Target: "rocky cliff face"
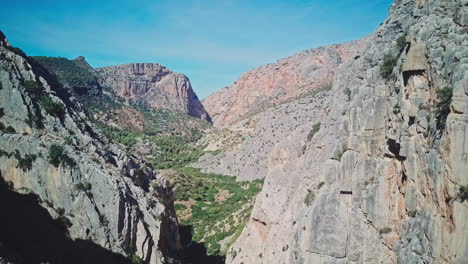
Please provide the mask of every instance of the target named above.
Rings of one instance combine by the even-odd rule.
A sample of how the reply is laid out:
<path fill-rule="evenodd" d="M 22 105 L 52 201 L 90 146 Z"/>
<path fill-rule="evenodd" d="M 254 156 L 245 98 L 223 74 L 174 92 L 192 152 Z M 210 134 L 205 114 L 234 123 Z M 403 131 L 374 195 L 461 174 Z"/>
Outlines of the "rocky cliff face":
<path fill-rule="evenodd" d="M 11 197 L 8 201 L 2 200 L 1 208 L 17 208 L 22 206 L 22 202 L 27 203 L 31 211 L 16 222 L 10 221 L 11 226 L 2 225 L 2 233 L 0 251 L 10 253 L 2 256 L 4 262 L 9 256 L 21 263 L 57 262 L 66 263 L 94 263 L 97 257 L 87 253 L 85 245 L 94 245 L 115 254 L 112 260 L 104 256 L 103 262 L 127 262 L 126 257 L 133 255 L 150 263 L 162 263 L 168 260 L 167 256 L 181 248 L 176 218 L 174 213 L 172 192 L 166 181 L 144 164 L 127 155 L 116 146 L 108 142 L 91 124 L 82 111 L 80 104 L 55 82 L 52 76 L 31 58 L 27 58 L 21 50 L 11 47 L 0 33 L 0 176 L 9 186 L 8 191 L 1 185 L 3 197 Z M 7 230 L 28 230 L 29 226 L 20 226 L 20 223 L 35 223 L 34 230 L 43 230 L 38 221 L 51 225 L 49 220 L 53 220 L 63 228 L 63 234 L 58 234 L 58 229 L 50 228 L 50 238 L 47 233 L 36 237 L 37 232 L 31 233 L 31 237 L 22 237 L 23 242 Z M 15 219 L 17 211 L 7 211 L 8 219 Z M 22 243 L 31 243 L 31 247 L 25 248 Z M 27 197 L 17 197 L 19 193 L 28 194 Z M 28 197 L 36 197 L 29 204 Z M 34 219 L 25 221 L 25 217 Z"/>
<path fill-rule="evenodd" d="M 208 147 L 215 152 L 203 157 L 198 165 L 208 170 L 221 170 L 245 179 L 265 176 L 264 186 L 256 201 L 249 223 L 229 252 L 226 263 L 468 263 L 468 239 L 466 235 L 468 212 L 467 195 L 462 186 L 468 186 L 468 140 L 468 1 L 441 1 L 396 0 L 392 5 L 388 19 L 355 50 L 356 54 L 336 68 L 331 91 L 313 95 L 281 105 L 235 123 L 225 132 L 210 135 Z M 445 87 L 453 88 L 453 98 L 448 104 L 446 124 L 443 123 L 442 95 Z M 228 116 L 221 106 L 219 115 L 213 115 L 216 124 L 219 116 Z M 255 153 L 260 153 L 261 160 L 256 160 Z M 252 86 L 245 89 L 252 91 L 257 87 Z M 217 160 L 215 155 L 225 155 Z"/>
<path fill-rule="evenodd" d="M 365 45 L 365 41 L 361 40 L 348 43 L 323 47 L 316 49 L 305 51 L 283 59 L 275 63 L 259 67 L 244 74 L 232 85 L 221 90 L 209 96 L 203 100 L 203 104 L 213 120 L 213 123 L 217 126 L 222 126 L 229 125 L 240 119 L 238 118 L 250 113 L 254 113 L 264 109 L 308 93 L 313 92 L 318 89 L 326 89 L 331 87 L 337 66 L 350 58 L 354 57 L 354 51 Z"/>
<path fill-rule="evenodd" d="M 197 97 L 192 88 L 189 80 L 185 75 L 176 73 L 159 64 L 147 63 L 134 63 L 122 65 L 105 67 L 96 69 L 100 84 L 105 87 L 109 87 L 119 96 L 125 99 L 146 105 L 153 108 L 161 108 L 183 113 L 206 120 L 210 120 L 210 117 Z"/>

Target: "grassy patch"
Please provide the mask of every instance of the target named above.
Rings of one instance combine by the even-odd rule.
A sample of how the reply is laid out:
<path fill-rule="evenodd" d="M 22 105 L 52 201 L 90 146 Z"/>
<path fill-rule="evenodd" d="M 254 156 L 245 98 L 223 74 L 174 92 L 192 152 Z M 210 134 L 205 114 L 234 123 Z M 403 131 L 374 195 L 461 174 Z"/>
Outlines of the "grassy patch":
<path fill-rule="evenodd" d="M 185 205 L 177 204 L 176 207 L 177 214 L 181 216 L 179 219 L 182 225 L 188 225 L 193 227 L 193 240 L 197 242 L 203 242 L 209 255 L 226 255 L 226 250 L 222 251 L 220 242 L 229 236 L 230 238 L 226 245 L 232 244 L 238 236 L 247 222 L 250 215 L 255 197 L 261 189 L 262 181 L 258 180 L 250 182 L 236 182 L 234 177 L 212 174 L 202 173 L 199 169 L 189 168 L 177 169 L 177 174 L 174 180 L 174 189 L 176 201 L 194 201 L 189 207 Z M 181 217 L 187 213 L 187 209 L 192 214 L 189 219 Z"/>

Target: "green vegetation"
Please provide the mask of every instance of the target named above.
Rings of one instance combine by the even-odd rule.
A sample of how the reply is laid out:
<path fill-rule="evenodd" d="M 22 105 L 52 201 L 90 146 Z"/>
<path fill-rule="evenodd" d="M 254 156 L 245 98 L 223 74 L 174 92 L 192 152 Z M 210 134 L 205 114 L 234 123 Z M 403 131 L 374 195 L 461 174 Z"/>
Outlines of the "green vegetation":
<path fill-rule="evenodd" d="M 27 58 L 27 55 L 19 48 L 11 46 L 3 46 L 7 49 L 20 56 L 24 58 Z"/>
<path fill-rule="evenodd" d="M 347 101 L 350 101 L 351 100 L 351 96 L 352 92 L 349 88 L 345 88 L 344 92 L 347 96 Z"/>
<path fill-rule="evenodd" d="M 388 227 L 385 227 L 379 230 L 379 234 L 386 234 L 392 232 L 392 228 Z"/>
<path fill-rule="evenodd" d="M 87 182 L 82 182 L 84 183 L 79 183 L 75 185 L 76 189 L 80 191 L 86 192 L 90 192 L 92 188 L 92 187 L 91 183 Z"/>
<path fill-rule="evenodd" d="M 1 122 L 0 123 L 0 130 L 4 131 L 3 130 L 5 129 L 5 125 Z"/>
<path fill-rule="evenodd" d="M 3 88 L 3 85 L 1 81 L 0 83 L 0 90 L 4 89 Z"/>
<path fill-rule="evenodd" d="M 393 56 L 391 53 L 388 53 L 384 55 L 383 61 L 380 67 L 380 72 L 381 76 L 387 80 L 390 80 L 393 76 L 393 70 L 397 64 L 398 58 L 397 56 Z"/>
<path fill-rule="evenodd" d="M 189 168 L 177 169 L 177 175 L 175 176 L 173 189 L 174 189 L 176 201 L 176 209 L 179 220 L 181 224 L 193 227 L 193 240 L 199 242 L 204 242 L 208 254 L 213 255 L 225 255 L 226 251 L 221 251 L 220 241 L 230 236 L 228 244 L 233 243 L 242 230 L 249 218 L 255 197 L 261 189 L 262 181 L 258 180 L 250 182 L 236 182 L 234 177 L 226 176 L 215 174 L 202 173 L 199 169 Z M 186 206 L 179 203 L 183 201 L 189 201 Z"/>
<path fill-rule="evenodd" d="M 16 134 L 16 130 L 11 126 L 9 126 L 4 129 L 4 133 L 9 134 Z"/>
<path fill-rule="evenodd" d="M 18 163 L 16 167 L 22 169 L 23 171 L 27 171 L 32 169 L 32 163 L 36 160 L 37 156 L 33 154 L 26 154 L 23 159 L 23 156 L 22 158 L 18 150 L 16 150 L 15 155 L 16 160 L 17 158 Z"/>
<path fill-rule="evenodd" d="M 317 188 L 319 189 L 323 187 L 325 184 L 325 182 L 321 182 L 319 183 Z"/>
<path fill-rule="evenodd" d="M 73 144 L 73 140 L 72 137 L 68 136 L 67 138 L 66 136 L 64 140 L 66 144 L 71 145 Z"/>
<path fill-rule="evenodd" d="M 4 108 L 0 108 L 0 118 L 1 118 L 5 115 L 4 110 Z"/>
<path fill-rule="evenodd" d="M 341 161 L 342 157 L 346 151 L 347 148 L 343 146 L 336 152 L 334 159 L 338 161 Z"/>
<path fill-rule="evenodd" d="M 406 43 L 407 33 L 406 31 L 405 33 L 401 35 L 401 36 L 397 38 L 396 42 L 398 51 L 401 53 L 404 49 L 406 47 Z"/>
<path fill-rule="evenodd" d="M 312 128 L 312 129 L 307 136 L 307 141 L 311 141 L 311 140 L 314 136 L 320 129 L 321 125 L 320 121 L 319 123 L 314 124 Z"/>
<path fill-rule="evenodd" d="M 186 208 L 188 207 L 183 204 L 175 204 L 175 210 L 178 211 L 182 211 L 188 209 Z"/>
<path fill-rule="evenodd" d="M 156 205 L 157 204 L 155 200 L 150 198 L 147 198 L 147 204 L 149 208 L 154 208 Z"/>
<path fill-rule="evenodd" d="M 461 202 L 465 202 L 463 201 L 468 200 L 468 185 L 466 186 L 460 186 L 459 188 L 459 192 L 458 196 L 461 200 Z"/>
<path fill-rule="evenodd" d="M 135 145 L 139 139 L 147 142 L 151 142 L 155 144 L 158 149 L 153 155 L 154 157 L 151 161 L 155 169 L 179 168 L 197 160 L 203 153 L 200 147 L 194 146 L 195 140 L 198 140 L 198 137 L 171 136 L 157 135 L 151 135 L 154 133 L 142 132 L 134 132 L 129 130 L 116 128 L 104 125 L 100 122 L 99 126 L 102 132 L 113 141 L 131 147 Z"/>
<path fill-rule="evenodd" d="M 38 94 L 42 92 L 43 92 L 43 87 L 40 85 L 34 80 L 27 80 L 25 81 L 24 82 L 24 86 L 26 91 L 33 94 Z"/>
<path fill-rule="evenodd" d="M 55 116 L 59 118 L 63 118 L 65 113 L 65 109 L 63 104 L 59 102 L 55 102 L 51 99 L 49 97 L 43 96 L 45 97 L 42 97 L 40 102 L 46 112 L 51 115 Z"/>
<path fill-rule="evenodd" d="M 416 217 L 417 213 L 417 210 L 412 210 L 408 212 L 408 216 L 412 217 L 412 218 Z"/>
<path fill-rule="evenodd" d="M 446 87 L 442 89 L 439 89 L 436 91 L 438 99 L 439 100 L 435 107 L 435 116 L 437 120 L 437 129 L 444 129 L 446 125 L 446 121 L 447 117 L 450 112 L 450 107 L 452 100 L 453 93 L 453 89 L 448 87 Z"/>
<path fill-rule="evenodd" d="M 308 206 L 310 206 L 314 200 L 315 198 L 315 194 L 313 192 L 309 191 L 305 197 L 304 199 L 304 203 Z"/>
<path fill-rule="evenodd" d="M 134 254 L 131 257 L 131 263 L 134 264 L 143 264 L 145 263 L 138 255 Z"/>
<path fill-rule="evenodd" d="M 63 147 L 59 145 L 55 144 L 54 144 L 50 146 L 49 152 L 48 159 L 50 163 L 56 167 L 58 167 L 62 163 L 66 166 L 70 167 L 74 167 L 76 164 L 74 160 L 66 154 Z"/>
<path fill-rule="evenodd" d="M 31 57 L 50 72 L 56 75 L 59 82 L 63 84 L 67 84 L 74 87 L 80 87 L 85 86 L 96 83 L 96 78 L 93 73 L 89 70 L 68 59 L 60 57 L 45 57 L 40 56 L 36 57 Z"/>

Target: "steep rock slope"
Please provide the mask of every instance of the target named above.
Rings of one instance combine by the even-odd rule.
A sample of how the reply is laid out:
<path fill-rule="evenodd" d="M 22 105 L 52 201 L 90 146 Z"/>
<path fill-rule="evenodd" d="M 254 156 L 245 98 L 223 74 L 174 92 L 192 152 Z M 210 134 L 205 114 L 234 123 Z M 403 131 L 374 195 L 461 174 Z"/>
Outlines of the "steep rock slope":
<path fill-rule="evenodd" d="M 90 263 L 98 260 L 89 255 L 77 253 L 87 244 L 94 244 L 122 256 L 113 260 L 126 262 L 125 257 L 132 255 L 134 259 L 140 258 L 149 263 L 162 263 L 180 247 L 178 228 L 173 206 L 173 194 L 166 181 L 142 163 L 127 155 L 100 135 L 92 126 L 75 99 L 68 94 L 49 73 L 20 50 L 10 46 L 0 31 L 0 177 L 9 185 L 8 197 L 18 197 L 9 201 L 8 207 L 2 202 L 2 208 L 11 208 L 11 204 L 19 206 L 26 204 L 32 209 L 30 223 L 41 230 L 39 223 L 50 224 L 51 217 L 62 226 L 64 234 L 60 237 L 55 228 L 50 230 L 51 240 L 47 241 L 47 236 L 24 238 L 33 248 L 44 249 L 35 251 L 25 250 L 18 243 L 17 236 L 2 235 L 0 251 L 10 253 L 2 258 L 8 259 L 10 254 L 26 263 L 46 262 L 79 263 Z M 70 250 L 77 250 L 74 254 L 60 250 L 61 245 L 51 254 L 52 241 L 66 245 L 77 242 Z M 28 202 L 28 198 L 19 197 L 16 192 L 29 194 L 38 198 Z M 10 226 L 9 230 L 22 229 L 20 223 L 28 222 L 23 218 L 14 226 Z M 9 210 L 11 219 L 21 216 Z M 2 195 L 7 195 L 2 184 Z"/>
<path fill-rule="evenodd" d="M 314 97 L 301 99 L 267 111 L 234 125 L 230 129 L 245 135 L 254 122 L 267 129 L 263 122 L 271 122 L 270 135 L 262 142 L 259 136 L 248 136 L 229 147 L 227 151 L 239 151 L 233 157 L 247 157 L 252 138 L 259 141 L 256 146 L 271 145 L 266 157 L 267 162 L 257 167 L 254 162 L 251 169 L 266 174 L 263 188 L 256 200 L 249 223 L 229 252 L 226 263 L 468 263 L 468 240 L 466 233 L 468 214 L 467 189 L 468 153 L 468 1 L 436 1 L 396 0 L 392 5 L 388 19 L 367 40 L 366 49 L 357 50 L 358 54 L 338 67 L 331 91 Z M 281 123 L 290 123 L 294 125 L 287 133 L 279 131 L 277 138 L 273 130 Z M 453 88 L 453 97 L 449 96 L 451 90 L 444 87 Z M 231 140 L 219 140 L 219 145 Z M 232 162 L 239 168 L 243 164 Z"/>
<path fill-rule="evenodd" d="M 209 96 L 203 100 L 203 104 L 213 120 L 213 123 L 217 126 L 223 126 L 231 124 L 238 120 L 242 116 L 271 106 L 308 93 L 321 88 L 331 87 L 336 69 L 338 65 L 354 56 L 354 51 L 365 45 L 365 41 L 362 40 L 343 44 L 327 46 L 301 52 L 289 57 L 282 59 L 275 63 L 259 67 L 244 74 L 232 85 L 221 90 Z"/>
<path fill-rule="evenodd" d="M 189 79 L 183 74 L 176 73 L 165 67 L 159 64 L 151 63 L 132 63 L 122 65 L 105 67 L 96 69 L 100 84 L 105 87 L 111 88 L 117 95 L 125 99 L 146 105 L 153 108 L 161 108 L 183 113 L 206 120 L 210 120 L 210 116 L 207 113 L 192 88 Z"/>

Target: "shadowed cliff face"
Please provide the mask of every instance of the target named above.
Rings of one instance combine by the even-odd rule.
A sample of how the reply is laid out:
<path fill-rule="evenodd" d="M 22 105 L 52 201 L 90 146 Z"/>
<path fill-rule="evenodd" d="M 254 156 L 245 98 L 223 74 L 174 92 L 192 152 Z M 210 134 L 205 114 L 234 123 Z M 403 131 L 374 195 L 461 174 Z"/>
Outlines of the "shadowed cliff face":
<path fill-rule="evenodd" d="M 0 251 L 6 251 L 10 254 L 5 255 L 0 252 L 0 260 L 11 261 L 15 263 L 101 263 L 129 263 L 130 261 L 123 256 L 112 252 L 90 241 L 82 240 L 78 239 L 74 241 L 68 236 L 68 229 L 65 223 L 59 219 L 53 219 L 47 210 L 41 206 L 37 195 L 31 194 L 21 194 L 11 190 L 5 181 L 0 176 L 0 212 L 2 212 L 2 217 L 0 217 Z"/>
<path fill-rule="evenodd" d="M 169 69 L 159 64 L 153 63 L 134 63 L 121 65 L 105 67 L 96 69 L 100 84 L 113 90 L 119 96 L 125 99 L 140 103 L 156 109 L 161 108 L 183 113 L 206 120 L 211 121 L 210 117 L 205 110 L 192 88 L 189 80 L 185 75 L 173 72 Z"/>
<path fill-rule="evenodd" d="M 55 255 L 60 259 L 51 259 L 55 263 L 70 263 L 67 255 L 74 256 L 80 260 L 80 255 L 88 256 L 81 251 L 69 251 L 73 248 L 81 248 L 97 256 L 103 256 L 103 263 L 109 263 L 106 259 L 109 255 L 94 244 L 113 252 L 127 256 L 135 255 L 148 263 L 160 263 L 166 261 L 166 255 L 181 249 L 176 218 L 172 203 L 172 191 L 167 182 L 158 175 L 144 162 L 129 156 L 100 133 L 84 113 L 81 105 L 43 68 L 19 49 L 10 46 L 4 37 L 0 34 L 0 106 L 1 110 L 0 123 L 0 168 L 3 180 L 11 182 L 12 190 L 36 194 L 40 198 L 42 207 L 46 208 L 52 217 L 62 219 L 68 228 L 59 231 L 52 223 L 44 211 L 31 205 L 32 216 L 42 220 L 34 222 L 34 227 L 37 231 L 38 251 L 44 251 L 45 256 L 38 253 L 26 256 L 34 260 Z M 8 250 L 20 251 L 18 241 L 29 240 L 29 235 L 18 232 L 16 237 L 13 233 L 7 233 L 11 239 Z M 17 204 L 17 212 L 21 221 L 4 222 L 7 227 L 17 223 L 28 227 L 15 226 L 11 230 L 28 228 L 30 217 L 21 215 L 22 206 Z M 46 237 L 50 237 L 65 254 L 48 249 Z M 11 202 L 22 196 L 10 196 L 1 200 Z M 100 261 L 89 261 L 85 258 L 81 263 L 95 263 Z M 73 240 L 66 240 L 67 231 Z M 12 219 L 1 219 L 7 221 Z"/>

